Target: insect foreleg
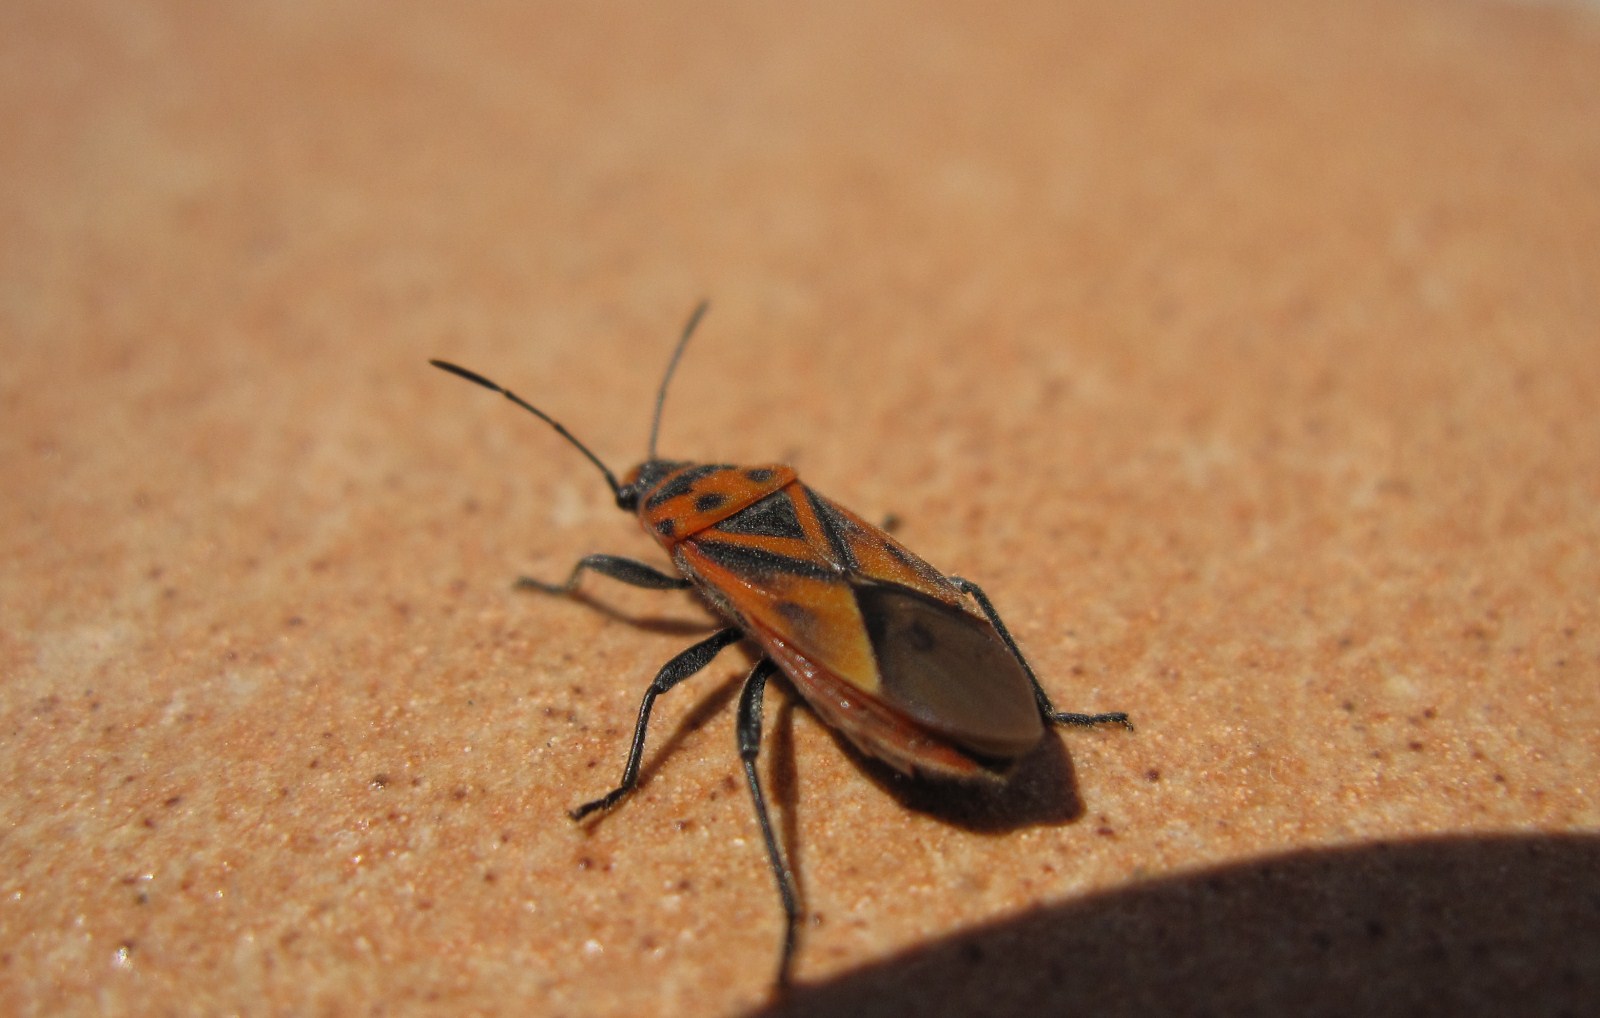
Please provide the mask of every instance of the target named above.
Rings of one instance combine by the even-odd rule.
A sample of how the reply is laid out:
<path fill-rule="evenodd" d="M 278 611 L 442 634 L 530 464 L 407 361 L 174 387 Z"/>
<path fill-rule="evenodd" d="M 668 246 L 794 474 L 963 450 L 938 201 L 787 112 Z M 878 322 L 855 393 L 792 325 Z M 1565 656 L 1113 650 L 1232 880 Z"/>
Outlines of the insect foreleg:
<path fill-rule="evenodd" d="M 680 653 L 663 666 L 642 698 L 629 755 L 620 784 L 604 796 L 571 810 L 568 814 L 575 822 L 597 811 L 608 809 L 634 788 L 637 783 L 650 715 L 655 699 L 683 680 L 703 669 L 721 650 L 743 638 L 743 633 L 737 627 L 720 631 Z"/>
<path fill-rule="evenodd" d="M 1125 712 L 1090 714 L 1063 712 L 1056 709 L 994 607 L 986 595 L 978 585 L 961 577 L 951 576 L 950 580 L 961 592 L 972 596 L 1007 647 L 1022 667 L 1032 685 L 1036 700 L 1044 717 L 1052 723 L 1065 725 L 1090 726 L 1107 723 L 1121 724 L 1131 731 L 1134 727 Z"/>
<path fill-rule="evenodd" d="M 565 583 L 552 584 L 526 576 L 519 577 L 514 586 L 518 589 L 530 589 L 553 594 L 572 593 L 575 589 L 584 570 L 597 572 L 627 584 L 642 588 L 666 590 L 689 588 L 692 584 L 689 580 L 662 572 L 644 563 L 623 557 L 605 554 L 591 554 L 577 562 Z"/>
<path fill-rule="evenodd" d="M 737 742 L 769 860 L 785 913 L 786 923 L 776 981 L 780 987 L 787 985 L 790 965 L 796 942 L 799 913 L 792 877 L 779 850 L 758 775 L 757 763 L 760 747 L 763 693 L 766 681 L 777 668 L 770 659 L 763 659 L 750 674 L 743 687 L 737 714 Z"/>

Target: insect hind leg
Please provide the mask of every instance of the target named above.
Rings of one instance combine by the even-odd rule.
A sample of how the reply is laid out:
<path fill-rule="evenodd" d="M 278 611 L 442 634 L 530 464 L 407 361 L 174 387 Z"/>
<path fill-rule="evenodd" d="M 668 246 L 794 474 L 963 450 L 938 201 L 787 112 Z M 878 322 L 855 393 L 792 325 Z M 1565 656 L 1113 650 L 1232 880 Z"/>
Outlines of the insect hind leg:
<path fill-rule="evenodd" d="M 1110 723 L 1119 724 L 1131 731 L 1135 728 L 1125 712 L 1114 712 L 1091 714 L 1058 711 L 1055 707 L 989 598 L 978 585 L 961 577 L 951 576 L 950 580 L 957 589 L 973 598 L 1025 672 L 1031 684 L 1042 715 L 1052 723 L 1087 727 Z"/>
<path fill-rule="evenodd" d="M 663 666 L 642 698 L 628 758 L 620 783 L 603 797 L 583 804 L 568 812 L 571 819 L 578 822 L 593 813 L 609 809 L 637 786 L 650 715 L 656 698 L 682 681 L 705 668 L 721 650 L 743 638 L 743 632 L 735 627 L 720 631 L 681 652 Z"/>
<path fill-rule="evenodd" d="M 519 577 L 514 584 L 515 589 L 527 589 L 553 594 L 568 594 L 574 592 L 584 571 L 593 571 L 630 585 L 642 588 L 664 590 L 687 589 L 693 584 L 683 577 L 670 575 L 644 563 L 628 558 L 606 554 L 591 554 L 580 560 L 573 568 L 565 583 L 553 584 L 526 576 Z"/>
<path fill-rule="evenodd" d="M 763 693 L 767 681 L 777 667 L 770 659 L 763 659 L 755 667 L 745 682 L 738 707 L 736 731 L 739 751 L 771 868 L 781 899 L 786 921 L 776 980 L 780 988 L 788 985 L 790 967 L 796 944 L 800 913 L 792 875 L 785 862 L 777 842 L 757 770 L 761 733 Z"/>

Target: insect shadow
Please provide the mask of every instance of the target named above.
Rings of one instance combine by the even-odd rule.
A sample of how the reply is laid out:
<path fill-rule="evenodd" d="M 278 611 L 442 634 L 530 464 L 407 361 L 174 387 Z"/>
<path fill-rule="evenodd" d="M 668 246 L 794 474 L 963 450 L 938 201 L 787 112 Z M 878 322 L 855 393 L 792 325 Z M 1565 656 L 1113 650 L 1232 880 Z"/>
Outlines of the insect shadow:
<path fill-rule="evenodd" d="M 1061 739 L 1043 739 L 1034 751 L 1016 762 L 1007 781 L 1002 786 L 923 781 L 908 777 L 858 749 L 852 741 L 818 717 L 818 721 L 840 749 L 868 779 L 903 807 L 969 832 L 999 835 L 1034 826 L 1064 826 L 1080 820 L 1085 813 L 1070 755 Z M 771 774 L 774 797 L 787 819 L 782 828 L 786 850 L 796 859 L 800 850 L 797 817 L 799 798 L 792 727 L 795 708 L 809 710 L 802 697 L 783 680 L 775 680 L 787 693 L 774 717 Z M 704 694 L 645 761 L 640 774 L 640 784 L 648 783 L 685 738 L 724 712 L 738 691 L 738 673 Z M 580 588 L 567 596 L 610 619 L 647 632 L 676 636 L 701 635 L 717 628 L 709 612 L 704 620 L 631 614 Z M 751 665 L 760 656 L 745 649 Z"/>
<path fill-rule="evenodd" d="M 637 615 L 626 612 L 580 589 L 565 596 L 609 619 L 649 633 L 679 637 L 705 635 L 719 628 L 715 619 L 708 614 L 702 619 L 698 619 L 661 615 Z"/>
<path fill-rule="evenodd" d="M 815 719 L 861 774 L 903 807 L 967 832 L 998 835 L 1029 827 L 1064 826 L 1081 820 L 1085 813 L 1070 755 L 1060 740 L 1042 740 L 1038 749 L 1018 762 L 1008 781 L 1000 787 L 927 782 L 907 777 L 861 752 L 836 730 Z M 798 752 L 794 736 L 794 713 L 810 709 L 796 691 L 786 688 L 774 712 L 770 730 L 770 779 L 774 801 L 781 809 L 781 837 L 798 875 L 802 848 L 800 837 L 801 791 L 796 764 Z M 640 771 L 640 785 L 649 784 L 686 738 L 724 715 L 738 692 L 743 671 L 738 671 L 703 692 L 647 757 Z M 616 611 L 611 615 L 634 626 L 642 624 Z M 601 814 L 588 829 L 592 830 L 606 818 Z M 644 620 L 644 629 L 657 624 L 657 620 Z M 752 664 L 758 655 L 746 652 Z"/>
<path fill-rule="evenodd" d="M 860 752 L 846 737 L 817 719 L 825 731 L 861 774 L 905 808 L 971 833 L 999 835 L 1026 827 L 1061 826 L 1078 821 L 1084 814 L 1070 757 L 1060 740 L 1044 739 L 1039 749 L 1018 762 L 1006 785 L 980 787 L 915 780 Z M 801 824 L 801 792 L 796 768 L 797 752 L 794 736 L 794 712 L 811 710 L 797 692 L 787 688 L 773 715 L 769 747 L 770 761 L 769 779 L 775 803 L 781 808 L 780 836 L 799 891 L 804 894 L 804 851 L 799 832 Z M 732 684 L 727 684 L 698 703 L 693 713 L 703 720 L 722 708 L 732 696 Z"/>
<path fill-rule="evenodd" d="M 924 781 L 905 776 L 880 761 L 863 754 L 831 727 L 828 733 L 865 776 L 904 807 L 969 832 L 1000 835 L 1027 827 L 1068 825 L 1082 818 L 1084 811 L 1070 757 L 1060 739 L 1044 739 L 1034 751 L 1018 761 L 1006 782 L 999 786 Z"/>

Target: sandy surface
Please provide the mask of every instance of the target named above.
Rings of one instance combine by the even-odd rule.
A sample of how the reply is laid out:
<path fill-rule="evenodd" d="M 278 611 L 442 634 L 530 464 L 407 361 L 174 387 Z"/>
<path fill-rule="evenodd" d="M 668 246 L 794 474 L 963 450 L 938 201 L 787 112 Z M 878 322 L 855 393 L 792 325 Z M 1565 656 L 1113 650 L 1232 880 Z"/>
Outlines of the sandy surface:
<path fill-rule="evenodd" d="M 590 604 L 511 592 L 517 572 L 557 577 L 582 553 L 658 554 L 585 462 L 528 416 L 425 365 L 444 356 L 498 377 L 558 416 L 620 470 L 642 452 L 651 396 L 673 335 L 696 299 L 715 301 L 668 406 L 662 451 L 708 461 L 793 461 L 810 484 L 872 520 L 895 513 L 908 546 L 987 587 L 1062 708 L 1130 711 L 1139 729 L 1054 736 L 1007 793 L 987 801 L 894 782 L 849 754 L 808 711 L 769 696 L 767 772 L 808 906 L 792 1014 L 1581 1013 L 1600 999 L 1600 33 L 1594 8 L 1490 3 L 567 5 L 143 3 L 0 6 L 0 970 L 5 1014 L 734 1015 L 766 1007 L 780 917 L 733 752 L 732 699 L 750 657 L 734 651 L 662 703 L 640 794 L 587 832 L 563 814 L 616 779 L 638 697 L 655 668 L 712 624 L 692 597 L 592 583 Z"/>

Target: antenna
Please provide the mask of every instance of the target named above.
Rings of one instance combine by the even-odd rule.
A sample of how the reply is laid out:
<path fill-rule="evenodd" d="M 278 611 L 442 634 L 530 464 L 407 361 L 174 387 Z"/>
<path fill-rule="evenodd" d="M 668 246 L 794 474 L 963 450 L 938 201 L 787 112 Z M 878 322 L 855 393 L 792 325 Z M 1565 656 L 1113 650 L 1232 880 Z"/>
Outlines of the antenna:
<path fill-rule="evenodd" d="M 694 309 L 685 326 L 670 359 L 659 389 L 651 428 L 647 453 L 647 462 L 657 461 L 657 442 L 666 394 L 680 359 L 699 322 L 709 308 L 709 300 L 702 300 Z"/>
<path fill-rule="evenodd" d="M 575 447 L 600 470 L 618 502 L 622 504 L 622 489 L 612 471 L 587 447 L 568 431 L 565 427 L 545 413 L 504 387 L 472 371 L 442 360 L 433 359 L 428 362 L 437 368 L 458 376 L 485 388 L 499 393 L 517 405 L 533 414 L 548 424 L 563 438 Z M 657 414 L 659 418 L 659 403 Z"/>

